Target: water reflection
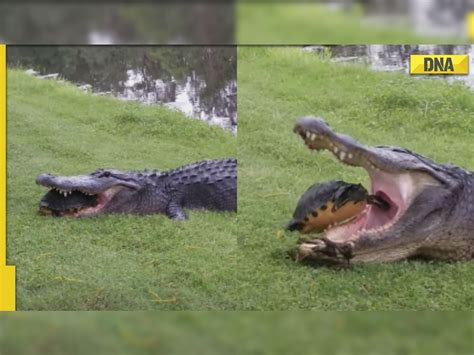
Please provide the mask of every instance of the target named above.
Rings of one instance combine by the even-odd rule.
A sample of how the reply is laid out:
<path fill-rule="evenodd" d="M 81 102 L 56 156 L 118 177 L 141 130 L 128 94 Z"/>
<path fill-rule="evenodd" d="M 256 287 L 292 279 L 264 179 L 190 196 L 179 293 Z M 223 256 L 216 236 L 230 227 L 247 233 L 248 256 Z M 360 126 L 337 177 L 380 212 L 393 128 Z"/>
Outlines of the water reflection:
<path fill-rule="evenodd" d="M 371 69 L 379 71 L 387 71 L 409 73 L 409 59 L 411 54 L 470 54 L 470 68 L 474 67 L 474 46 L 468 45 L 338 45 L 336 46 L 309 46 L 305 47 L 306 51 L 330 54 L 332 62 L 343 63 L 356 63 L 368 65 Z M 440 75 L 430 76 L 429 78 L 439 78 L 450 81 L 462 81 L 474 91 L 474 76 L 470 74 L 468 75 Z"/>
<path fill-rule="evenodd" d="M 124 100 L 134 100 L 147 104 L 163 104 L 168 107 L 182 112 L 188 116 L 235 131 L 237 124 L 236 94 L 237 90 L 236 71 L 236 49 L 232 47 L 8 47 L 8 62 L 10 66 L 28 68 L 28 73 L 44 78 L 53 78 L 60 77 L 76 83 L 82 90 L 91 91 L 98 95 L 110 94 Z"/>
<path fill-rule="evenodd" d="M 146 104 L 151 104 L 162 103 L 168 107 L 182 112 L 188 116 L 197 118 L 228 129 L 235 130 L 237 123 L 236 100 L 237 83 L 234 79 L 226 83 L 224 87 L 216 92 L 207 92 L 208 84 L 204 78 L 193 71 L 192 74 L 181 80 L 177 80 L 173 77 L 166 81 L 161 78 L 156 79 L 137 70 L 127 70 L 127 79 L 125 82 L 119 81 L 113 92 L 117 97 L 126 100 L 137 100 Z"/>

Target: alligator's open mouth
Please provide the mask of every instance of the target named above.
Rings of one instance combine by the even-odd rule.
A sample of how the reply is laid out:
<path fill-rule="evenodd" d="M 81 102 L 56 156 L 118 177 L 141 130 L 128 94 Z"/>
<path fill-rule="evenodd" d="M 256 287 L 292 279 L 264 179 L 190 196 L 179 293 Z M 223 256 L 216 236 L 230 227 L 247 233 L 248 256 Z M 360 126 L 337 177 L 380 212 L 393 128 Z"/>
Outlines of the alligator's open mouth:
<path fill-rule="evenodd" d="M 104 182 L 99 184 L 100 176 L 87 175 L 71 176 L 56 176 L 44 173 L 38 176 L 36 180 L 37 184 L 50 189 L 42 198 L 40 202 L 40 213 L 46 215 L 76 217 L 88 216 L 92 216 L 103 210 L 111 200 L 124 186 Z"/>
<path fill-rule="evenodd" d="M 376 204 L 369 204 L 356 216 L 345 223 L 339 224 L 326 230 L 324 237 L 335 242 L 339 242 L 355 240 L 362 234 L 377 234 L 389 230 L 402 218 L 414 199 L 427 184 L 436 184 L 437 182 L 427 174 L 422 172 L 399 169 L 390 165 L 386 155 L 379 153 L 384 147 L 370 147 L 359 144 L 355 140 L 348 136 L 336 133 L 321 119 L 311 118 L 300 119 L 293 130 L 300 135 L 310 150 L 327 150 L 333 153 L 339 161 L 345 164 L 365 168 L 371 179 L 370 193 L 383 201 L 384 208 Z"/>
<path fill-rule="evenodd" d="M 47 215 L 60 216 L 77 217 L 94 215 L 101 211 L 115 194 L 115 188 L 112 188 L 99 193 L 95 193 L 79 190 L 67 190 L 56 187 L 46 186 L 52 188 L 42 197 L 40 204 L 40 213 Z"/>

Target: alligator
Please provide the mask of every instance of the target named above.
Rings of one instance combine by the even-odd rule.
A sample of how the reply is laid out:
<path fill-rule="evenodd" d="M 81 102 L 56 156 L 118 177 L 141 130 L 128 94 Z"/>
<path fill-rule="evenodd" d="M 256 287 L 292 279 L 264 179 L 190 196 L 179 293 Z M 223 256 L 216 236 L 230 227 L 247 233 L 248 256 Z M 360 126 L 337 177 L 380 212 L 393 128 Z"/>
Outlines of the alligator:
<path fill-rule="evenodd" d="M 297 250 L 297 259 L 341 264 L 358 263 L 385 262 L 414 257 L 451 260 L 468 260 L 474 258 L 474 172 L 449 164 L 439 164 L 421 155 L 404 148 L 389 146 L 369 146 L 361 144 L 351 137 L 334 131 L 330 127 L 321 117 L 306 116 L 299 119 L 294 128 L 294 132 L 300 135 L 310 150 L 328 150 L 343 164 L 365 168 L 370 178 L 371 184 L 370 193 L 385 203 L 379 204 L 368 204 L 356 217 L 348 222 L 330 228 L 319 238 L 301 241 Z"/>
<path fill-rule="evenodd" d="M 231 158 L 223 160 L 206 160 L 186 165 L 169 171 L 161 172 L 157 170 L 137 172 L 124 172 L 116 170 L 99 169 L 89 175 L 63 176 L 57 176 L 47 173 L 40 174 L 36 179 L 36 183 L 49 189 L 40 202 L 40 213 L 56 216 L 86 217 L 109 213 L 148 214 L 156 213 L 163 214 L 174 220 L 181 220 L 188 219 L 184 209 L 203 209 L 219 211 L 237 211 L 237 159 Z"/>

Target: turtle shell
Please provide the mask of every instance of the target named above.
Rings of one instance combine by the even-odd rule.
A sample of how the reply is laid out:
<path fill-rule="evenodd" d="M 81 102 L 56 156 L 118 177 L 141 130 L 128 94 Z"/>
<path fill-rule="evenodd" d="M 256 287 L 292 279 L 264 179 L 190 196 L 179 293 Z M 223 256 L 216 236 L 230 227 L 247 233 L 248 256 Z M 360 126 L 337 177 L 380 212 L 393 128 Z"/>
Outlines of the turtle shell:
<path fill-rule="evenodd" d="M 87 195 L 81 192 L 77 191 L 72 191 L 67 197 L 62 195 L 60 192 L 54 189 L 52 189 L 44 195 L 40 202 L 40 209 L 47 210 L 57 211 L 58 212 L 89 207 L 97 206 L 97 195 Z"/>
<path fill-rule="evenodd" d="M 338 180 L 314 184 L 303 194 L 299 200 L 293 215 L 293 218 L 286 227 L 289 231 L 298 230 L 303 233 L 317 232 L 321 232 L 328 227 L 333 224 L 342 222 L 355 216 L 361 212 L 366 206 L 368 193 L 366 189 L 360 184 L 352 184 Z"/>

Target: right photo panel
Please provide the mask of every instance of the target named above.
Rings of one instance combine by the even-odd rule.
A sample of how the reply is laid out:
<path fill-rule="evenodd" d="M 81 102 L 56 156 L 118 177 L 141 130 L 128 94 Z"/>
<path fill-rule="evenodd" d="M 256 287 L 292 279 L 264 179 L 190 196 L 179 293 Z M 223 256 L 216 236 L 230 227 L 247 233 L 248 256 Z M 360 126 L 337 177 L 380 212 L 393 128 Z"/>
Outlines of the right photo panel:
<path fill-rule="evenodd" d="M 472 284 L 466 282 L 474 270 L 473 258 L 474 202 L 474 185 L 472 145 L 474 138 L 474 78 L 468 74 L 474 47 L 469 45 L 313 45 L 309 46 L 238 46 L 239 170 L 239 245 L 247 261 L 239 266 L 247 279 L 246 308 L 258 309 L 369 310 L 467 310 L 472 306 Z"/>

